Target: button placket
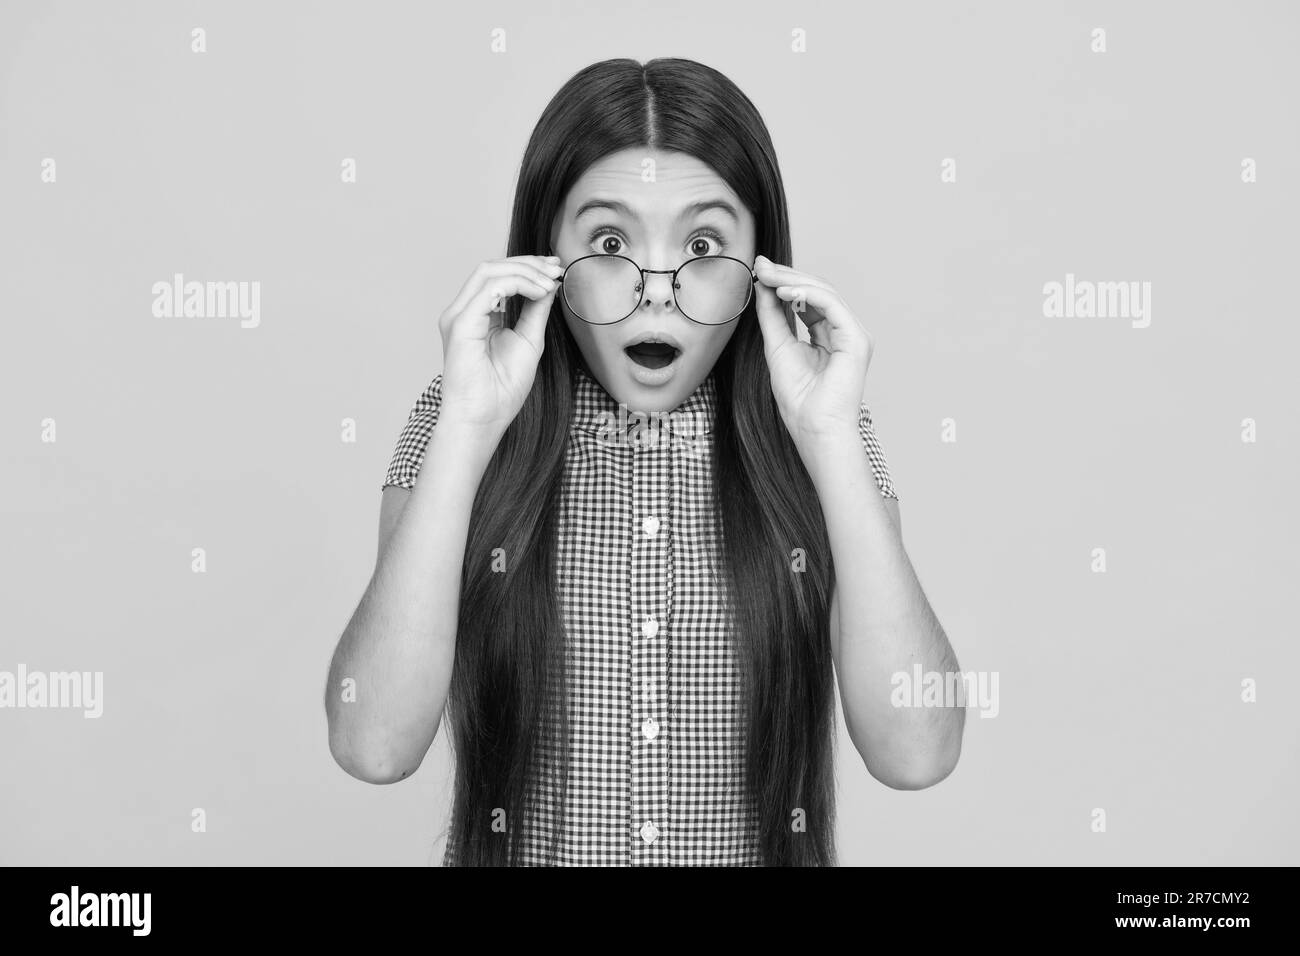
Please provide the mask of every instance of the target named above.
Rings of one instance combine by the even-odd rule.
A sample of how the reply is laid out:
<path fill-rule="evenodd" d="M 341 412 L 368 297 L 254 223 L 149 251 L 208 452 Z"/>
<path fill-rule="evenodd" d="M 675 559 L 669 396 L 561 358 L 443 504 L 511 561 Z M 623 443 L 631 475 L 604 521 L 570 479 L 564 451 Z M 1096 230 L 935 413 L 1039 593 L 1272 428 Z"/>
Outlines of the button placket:
<path fill-rule="evenodd" d="M 609 437 L 610 425 L 627 427 L 627 414 L 593 377 L 578 368 L 576 394 L 577 415 L 571 428 L 557 532 L 558 578 L 570 657 L 571 774 L 564 797 L 567 826 L 558 831 L 546 776 L 536 775 L 536 825 L 521 832 L 525 865 L 542 865 L 554 834 L 563 860 L 578 865 L 613 866 L 662 860 L 675 865 L 762 865 L 751 799 L 744 782 L 743 723 L 744 692 L 734 665 L 734 630 L 715 574 L 722 538 L 712 500 L 710 425 L 717 397 L 710 382 L 679 409 L 666 445 L 672 462 L 661 474 L 667 496 L 632 487 L 634 471 L 643 484 L 656 476 L 639 460 L 646 453 Z M 641 815 L 650 788 L 649 777 L 632 777 L 632 758 L 637 745 L 649 752 L 663 747 L 668 755 L 666 811 Z M 636 554 L 641 574 L 648 574 L 647 553 L 636 550 L 657 537 L 667 550 L 667 585 L 661 606 L 645 599 L 647 577 L 633 581 L 631 560 Z M 635 642 L 663 643 L 668 670 L 659 682 L 631 672 Z M 655 741 L 646 740 L 641 725 L 648 712 L 661 724 Z M 646 606 L 660 627 L 654 638 L 645 638 L 642 628 Z M 641 803 L 633 807 L 634 779 L 643 779 Z"/>
<path fill-rule="evenodd" d="M 648 446 L 635 446 L 632 459 L 630 633 L 630 715 L 631 826 L 631 861 L 633 865 L 664 865 L 668 862 L 669 762 L 667 715 L 664 705 L 669 668 L 667 622 L 669 610 L 670 553 L 668 547 L 671 474 L 666 442 Z"/>

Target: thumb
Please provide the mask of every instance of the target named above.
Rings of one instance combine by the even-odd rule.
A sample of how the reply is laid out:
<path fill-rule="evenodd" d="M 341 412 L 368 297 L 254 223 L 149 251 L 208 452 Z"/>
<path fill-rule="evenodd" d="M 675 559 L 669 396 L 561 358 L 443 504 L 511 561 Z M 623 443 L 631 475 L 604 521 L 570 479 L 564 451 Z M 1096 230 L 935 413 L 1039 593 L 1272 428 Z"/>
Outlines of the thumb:
<path fill-rule="evenodd" d="M 792 341 L 797 340 L 789 325 L 782 301 L 777 297 L 773 289 L 760 282 L 756 285 L 756 310 L 764 342 L 765 355 L 769 358 L 780 348 Z"/>
<path fill-rule="evenodd" d="M 529 299 L 524 301 L 519 318 L 515 326 L 515 332 L 530 343 L 539 356 L 544 348 L 545 328 L 554 304 L 556 291 L 554 288 L 544 296 L 536 300 Z"/>

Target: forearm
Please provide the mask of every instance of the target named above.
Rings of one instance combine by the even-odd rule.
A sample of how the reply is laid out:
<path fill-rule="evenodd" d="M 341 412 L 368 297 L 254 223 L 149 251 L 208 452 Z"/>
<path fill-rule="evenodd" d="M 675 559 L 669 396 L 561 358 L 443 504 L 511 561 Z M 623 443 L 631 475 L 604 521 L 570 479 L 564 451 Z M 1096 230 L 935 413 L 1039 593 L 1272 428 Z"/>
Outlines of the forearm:
<path fill-rule="evenodd" d="M 845 718 L 853 742 L 873 776 L 892 787 L 913 789 L 933 784 L 949 773 L 958 759 L 965 714 L 962 707 L 893 706 L 894 675 L 911 674 L 918 663 L 922 672 L 955 673 L 959 667 L 955 654 L 921 587 L 856 434 L 847 434 L 822 442 L 805 456 L 823 507 L 836 574 L 837 614 L 832 615 L 835 663 Z"/>
<path fill-rule="evenodd" d="M 496 442 L 483 434 L 442 420 L 431 435 L 422 470 L 378 562 L 368 586 L 334 653 L 326 695 L 331 749 L 339 763 L 353 775 L 377 783 L 392 782 L 410 775 L 419 765 L 435 737 L 442 717 L 453 668 L 462 569 L 473 500 Z M 355 699 L 344 698 L 344 680 L 353 679 Z"/>

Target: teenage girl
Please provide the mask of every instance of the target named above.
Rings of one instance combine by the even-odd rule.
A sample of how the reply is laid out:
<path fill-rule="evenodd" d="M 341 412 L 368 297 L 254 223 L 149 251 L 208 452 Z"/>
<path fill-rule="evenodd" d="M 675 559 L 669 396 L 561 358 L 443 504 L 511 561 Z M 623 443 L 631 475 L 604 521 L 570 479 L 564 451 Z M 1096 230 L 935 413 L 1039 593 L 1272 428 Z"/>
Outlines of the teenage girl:
<path fill-rule="evenodd" d="M 454 804 L 444 862 L 450 865 L 834 865 L 834 750 L 836 682 L 853 746 L 872 776 L 894 789 L 926 788 L 947 776 L 958 759 L 965 714 L 961 708 L 895 706 L 893 675 L 957 671 L 957 660 L 904 552 L 897 498 L 863 395 L 873 340 L 829 282 L 792 268 L 786 199 L 771 139 L 753 103 L 723 74 L 691 60 L 617 60 L 582 69 L 553 97 L 533 131 L 519 175 L 506 258 L 479 263 L 439 320 L 445 365 L 415 404 L 391 460 L 383 491 L 378 560 L 371 580 L 333 656 L 326 698 L 331 752 L 349 774 L 377 784 L 405 779 L 420 765 L 447 713 L 456 763 Z"/>

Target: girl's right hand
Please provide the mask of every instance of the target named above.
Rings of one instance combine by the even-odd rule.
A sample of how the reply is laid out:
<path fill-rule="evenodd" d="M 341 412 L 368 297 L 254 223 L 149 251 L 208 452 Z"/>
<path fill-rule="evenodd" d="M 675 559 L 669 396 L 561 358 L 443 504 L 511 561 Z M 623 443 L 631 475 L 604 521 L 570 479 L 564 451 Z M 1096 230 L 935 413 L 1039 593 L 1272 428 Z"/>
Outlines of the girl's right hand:
<path fill-rule="evenodd" d="M 531 388 L 543 349 L 545 327 L 563 270 L 557 257 L 520 256 L 482 262 L 474 269 L 457 296 L 438 319 L 445 354 L 440 419 L 502 434 L 516 416 Z M 515 329 L 505 327 L 505 298 L 515 294 L 526 296 Z"/>

